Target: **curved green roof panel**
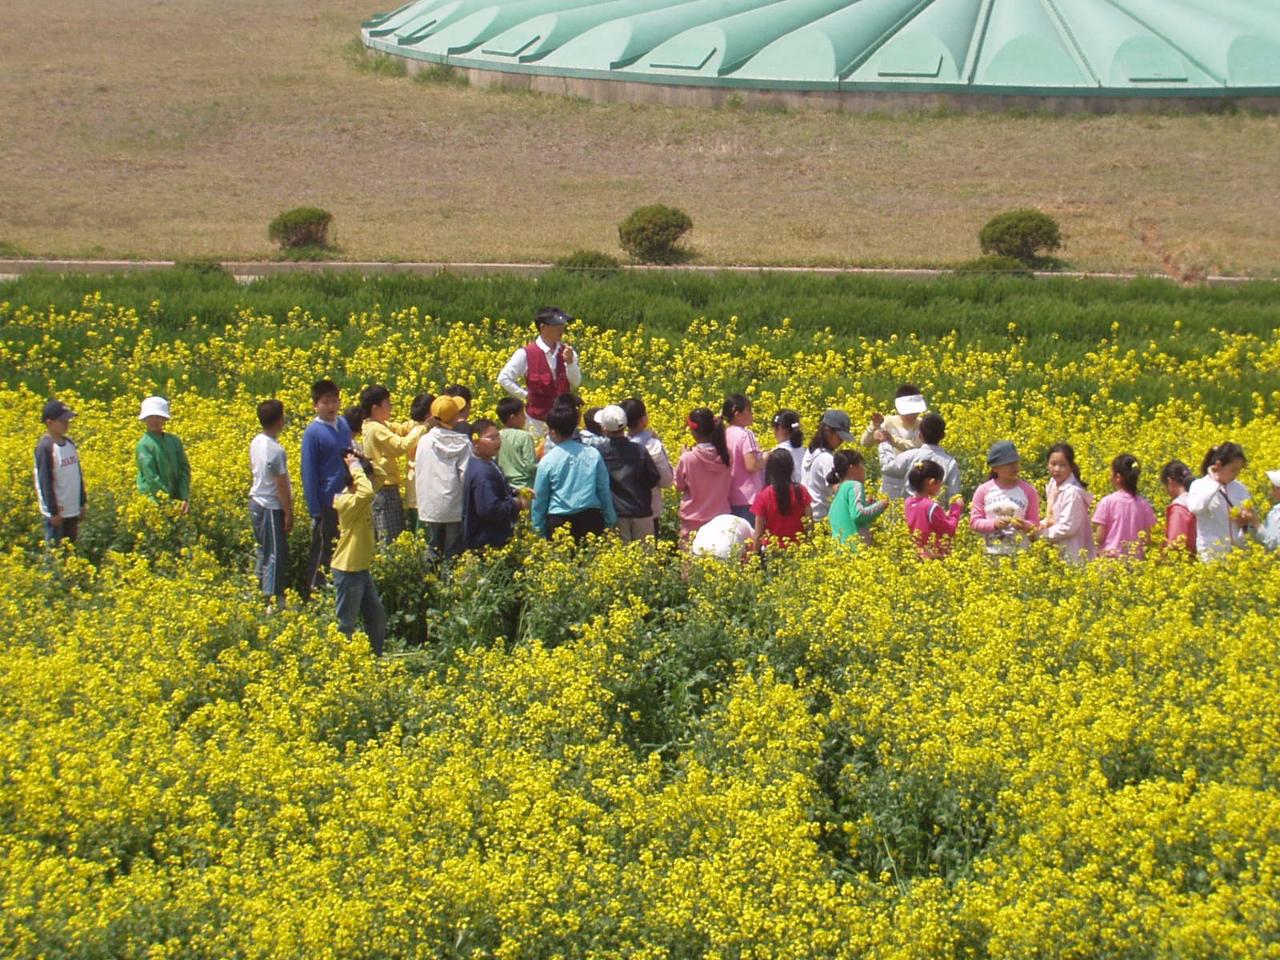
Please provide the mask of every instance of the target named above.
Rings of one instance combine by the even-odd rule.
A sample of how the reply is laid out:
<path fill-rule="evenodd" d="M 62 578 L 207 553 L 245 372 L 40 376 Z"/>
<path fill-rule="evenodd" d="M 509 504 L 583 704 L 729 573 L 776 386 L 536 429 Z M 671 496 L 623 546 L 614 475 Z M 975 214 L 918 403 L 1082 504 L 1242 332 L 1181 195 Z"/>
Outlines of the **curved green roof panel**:
<path fill-rule="evenodd" d="M 856 94 L 916 93 L 1077 98 L 1280 98 L 1280 0 L 413 0 L 391 13 L 375 15 L 361 27 L 367 47 L 417 60 L 500 74 L 636 84 Z"/>

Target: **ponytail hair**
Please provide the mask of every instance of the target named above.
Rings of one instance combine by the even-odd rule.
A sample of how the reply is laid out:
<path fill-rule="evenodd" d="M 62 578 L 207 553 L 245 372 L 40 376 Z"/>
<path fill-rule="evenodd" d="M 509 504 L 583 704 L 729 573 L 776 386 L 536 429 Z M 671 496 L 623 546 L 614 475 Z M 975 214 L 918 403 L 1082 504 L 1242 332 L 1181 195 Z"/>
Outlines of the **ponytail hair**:
<path fill-rule="evenodd" d="M 773 488 L 778 509 L 784 515 L 791 513 L 794 482 L 792 481 L 794 462 L 790 454 L 784 449 L 775 449 L 767 456 L 765 470 L 765 480 Z"/>
<path fill-rule="evenodd" d="M 751 402 L 745 395 L 736 393 L 727 396 L 723 403 L 721 419 L 726 424 L 731 424 L 736 415 L 751 408 Z"/>
<path fill-rule="evenodd" d="M 1052 445 L 1049 449 L 1046 455 L 1046 461 L 1051 454 L 1058 453 L 1062 453 L 1069 465 L 1076 480 L 1082 488 L 1087 488 L 1087 484 L 1082 479 L 1078 465 L 1075 458 L 1074 450 L 1071 444 L 1064 442 L 1060 442 Z"/>
<path fill-rule="evenodd" d="M 944 478 L 944 471 L 941 465 L 930 459 L 923 459 L 915 462 L 909 471 L 907 477 L 907 483 L 911 490 L 918 494 L 922 493 L 926 482 L 935 479 L 941 482 Z"/>
<path fill-rule="evenodd" d="M 1194 479 L 1190 469 L 1184 462 L 1175 459 L 1164 465 L 1160 474 L 1161 483 L 1167 485 L 1170 481 L 1177 482 L 1185 491 L 1189 488 Z"/>
<path fill-rule="evenodd" d="M 699 407 L 690 412 L 687 419 L 687 423 L 695 438 L 700 442 L 709 442 L 715 447 L 721 461 L 727 466 L 731 464 L 731 459 L 726 442 L 723 422 L 713 414 L 709 408 Z"/>
<path fill-rule="evenodd" d="M 1225 442 L 1208 450 L 1203 459 L 1200 468 L 1200 475 L 1206 475 L 1211 466 L 1223 466 L 1228 465 L 1238 459 L 1243 462 L 1247 462 L 1243 447 L 1233 442 Z"/>
<path fill-rule="evenodd" d="M 788 443 L 791 448 L 800 449 L 804 443 L 804 436 L 801 428 L 799 415 L 795 410 L 784 409 L 777 412 L 773 418 L 772 423 L 775 429 L 788 428 L 790 432 Z"/>
<path fill-rule="evenodd" d="M 855 450 L 840 450 L 833 455 L 833 469 L 828 473 L 826 479 L 829 486 L 836 486 L 843 481 L 850 468 L 863 464 L 865 460 L 860 452 Z"/>
<path fill-rule="evenodd" d="M 808 448 L 811 451 L 822 449 L 831 450 L 837 445 L 829 442 L 829 437 L 836 432 L 830 427 L 825 424 L 820 424 L 811 439 Z"/>
<path fill-rule="evenodd" d="M 1132 495 L 1137 495 L 1137 486 L 1140 473 L 1140 467 L 1137 459 L 1130 454 L 1121 454 L 1112 461 L 1111 468 L 1113 475 L 1121 478 L 1123 488 Z"/>

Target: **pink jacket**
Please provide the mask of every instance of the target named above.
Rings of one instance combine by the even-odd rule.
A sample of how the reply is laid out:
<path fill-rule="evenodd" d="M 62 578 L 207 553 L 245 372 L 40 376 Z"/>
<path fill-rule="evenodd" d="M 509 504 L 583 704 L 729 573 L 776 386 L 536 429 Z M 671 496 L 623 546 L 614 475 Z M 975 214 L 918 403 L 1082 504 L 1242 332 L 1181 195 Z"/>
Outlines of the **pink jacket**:
<path fill-rule="evenodd" d="M 914 532 L 921 557 L 927 559 L 938 558 L 947 555 L 964 508 L 964 501 L 957 500 L 946 509 L 931 498 L 923 496 L 911 496 L 904 501 L 904 513 L 908 527 Z"/>
<path fill-rule="evenodd" d="M 1095 556 L 1095 547 L 1090 519 L 1093 497 L 1079 482 L 1071 477 L 1065 485 L 1059 485 L 1051 477 L 1046 486 L 1046 498 L 1048 513 L 1042 533 L 1044 538 L 1055 545 L 1067 562 L 1078 563 Z"/>
<path fill-rule="evenodd" d="M 715 517 L 730 512 L 731 469 L 720 458 L 714 446 L 709 443 L 700 443 L 681 454 L 675 473 L 675 486 L 682 496 L 679 512 L 680 519 L 687 526 L 700 526 Z"/>

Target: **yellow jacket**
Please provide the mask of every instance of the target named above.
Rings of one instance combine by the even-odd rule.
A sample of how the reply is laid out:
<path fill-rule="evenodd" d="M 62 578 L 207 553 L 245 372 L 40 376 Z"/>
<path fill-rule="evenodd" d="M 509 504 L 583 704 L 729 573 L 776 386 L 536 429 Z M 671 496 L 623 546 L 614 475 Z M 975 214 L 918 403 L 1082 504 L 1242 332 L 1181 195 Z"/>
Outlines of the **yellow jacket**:
<path fill-rule="evenodd" d="M 346 573 L 355 573 L 369 569 L 374 556 L 375 538 L 372 516 L 374 489 L 363 468 L 358 463 L 350 465 L 350 473 L 355 485 L 355 490 L 337 494 L 334 499 L 334 508 L 338 515 L 339 529 L 339 539 L 332 558 L 331 567 Z"/>
<path fill-rule="evenodd" d="M 381 423 L 367 418 L 362 427 L 362 445 L 365 455 L 373 464 L 375 471 L 375 489 L 385 485 L 400 487 L 401 483 L 400 458 L 413 453 L 421 436 L 426 432 L 426 426 L 410 421 L 399 423 Z"/>

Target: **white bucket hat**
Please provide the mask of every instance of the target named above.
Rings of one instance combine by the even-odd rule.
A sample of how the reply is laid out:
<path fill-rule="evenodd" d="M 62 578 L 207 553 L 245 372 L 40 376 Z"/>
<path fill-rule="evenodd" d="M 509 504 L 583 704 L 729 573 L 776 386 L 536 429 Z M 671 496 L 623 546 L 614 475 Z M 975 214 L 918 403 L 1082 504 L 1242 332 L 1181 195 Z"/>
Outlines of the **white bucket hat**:
<path fill-rule="evenodd" d="M 143 401 L 138 419 L 145 420 L 151 416 L 161 416 L 167 420 L 171 418 L 169 402 L 160 396 L 150 396 Z"/>

